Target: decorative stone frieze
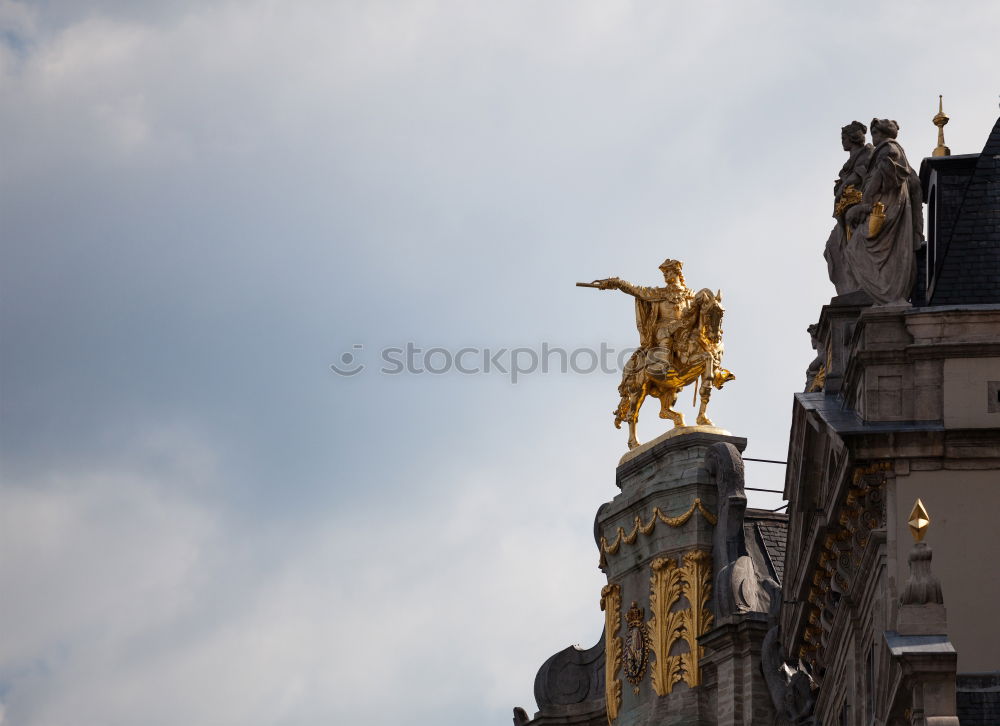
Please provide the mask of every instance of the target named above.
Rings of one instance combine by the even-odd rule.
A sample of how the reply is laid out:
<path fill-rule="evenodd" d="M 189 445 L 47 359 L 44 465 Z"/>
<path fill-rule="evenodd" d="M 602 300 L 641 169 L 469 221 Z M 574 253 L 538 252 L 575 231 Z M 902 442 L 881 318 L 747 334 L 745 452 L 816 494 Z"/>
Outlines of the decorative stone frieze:
<path fill-rule="evenodd" d="M 813 666 L 814 678 L 820 673 L 834 620 L 836 607 L 844 596 L 851 591 L 872 532 L 885 527 L 886 517 L 885 493 L 886 473 L 891 469 L 891 461 L 878 461 L 854 469 L 851 483 L 837 512 L 837 517 L 829 528 L 817 555 L 807 596 L 808 606 L 806 621 L 798 637 L 799 642 L 798 657 Z"/>

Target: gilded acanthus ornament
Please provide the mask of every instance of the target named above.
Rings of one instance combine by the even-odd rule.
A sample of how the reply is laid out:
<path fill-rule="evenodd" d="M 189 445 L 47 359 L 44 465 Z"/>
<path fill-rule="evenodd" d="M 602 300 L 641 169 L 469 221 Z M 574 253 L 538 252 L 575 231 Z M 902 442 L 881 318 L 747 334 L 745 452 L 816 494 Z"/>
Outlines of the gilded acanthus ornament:
<path fill-rule="evenodd" d="M 684 637 L 689 647 L 689 653 L 682 655 L 686 681 L 691 688 L 700 685 L 700 661 L 703 656 L 704 648 L 698 644 L 697 638 L 708 631 L 714 619 L 709 607 L 712 589 L 712 555 L 706 551 L 694 549 L 683 556 L 681 569 L 685 595 L 690 603 L 689 608 L 683 611 Z"/>
<path fill-rule="evenodd" d="M 622 666 L 622 654 L 623 646 L 622 639 L 619 634 L 621 626 L 621 588 L 619 584 L 608 584 L 601 591 L 601 608 L 605 615 L 605 689 L 606 705 L 609 724 L 613 723 L 618 715 L 622 700 L 622 684 L 618 677 L 618 673 Z"/>
<path fill-rule="evenodd" d="M 651 564 L 652 574 L 650 582 L 650 607 L 653 615 L 647 624 L 650 647 L 655 659 L 651 666 L 653 688 L 659 696 L 670 694 L 675 683 L 683 681 L 691 688 L 701 685 L 700 664 L 704 649 L 697 643 L 697 638 L 707 632 L 714 619 L 709 606 L 712 590 L 712 558 L 710 553 L 698 549 L 684 553 L 680 567 L 675 559 L 667 557 L 656 558 Z M 669 654 L 678 640 L 687 645 L 687 651 L 673 655 Z M 682 598 L 687 599 L 687 607 L 679 610 L 675 609 Z"/>
<path fill-rule="evenodd" d="M 652 570 L 650 600 L 652 617 L 647 624 L 651 649 L 655 657 L 652 667 L 652 681 L 655 692 L 661 696 L 669 694 L 674 684 L 683 680 L 683 670 L 680 655 L 669 655 L 674 642 L 683 636 L 683 614 L 672 609 L 682 596 L 682 583 L 681 572 L 674 558 L 662 557 L 654 560 L 651 565 Z"/>
<path fill-rule="evenodd" d="M 723 349 L 721 324 L 724 311 L 721 295 L 706 288 L 695 293 L 685 285 L 680 261 L 668 259 L 660 266 L 665 282 L 665 287 L 638 286 L 615 277 L 576 285 L 604 290 L 617 289 L 634 297 L 640 345 L 625 366 L 619 390 L 620 401 L 614 412 L 616 428 L 623 422 L 629 423 L 629 449 L 638 447 L 635 429 L 639 411 L 646 397 L 653 396 L 661 400 L 660 417 L 674 421 L 675 428 L 684 426 L 684 415 L 673 408 L 681 389 L 700 379 L 699 391 L 701 403 L 697 418 L 698 425 L 713 425 L 706 413 L 712 387 L 719 389 L 736 376 L 721 366 Z"/>

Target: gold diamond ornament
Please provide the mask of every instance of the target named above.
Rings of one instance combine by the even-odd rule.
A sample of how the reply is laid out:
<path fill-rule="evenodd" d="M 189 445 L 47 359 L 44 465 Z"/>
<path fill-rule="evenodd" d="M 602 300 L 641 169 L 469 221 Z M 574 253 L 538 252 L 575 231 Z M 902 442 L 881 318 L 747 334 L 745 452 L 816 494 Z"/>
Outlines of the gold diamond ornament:
<path fill-rule="evenodd" d="M 908 524 L 910 530 L 916 542 L 920 542 L 924 537 L 931 521 L 928 512 L 919 497 L 915 503 L 909 517 Z"/>

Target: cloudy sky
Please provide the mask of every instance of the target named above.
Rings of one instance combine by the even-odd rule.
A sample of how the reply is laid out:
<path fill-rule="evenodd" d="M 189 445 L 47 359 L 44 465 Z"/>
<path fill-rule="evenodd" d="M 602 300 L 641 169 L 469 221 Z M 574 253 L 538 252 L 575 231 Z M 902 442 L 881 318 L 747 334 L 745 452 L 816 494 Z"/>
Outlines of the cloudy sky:
<path fill-rule="evenodd" d="M 785 459 L 791 403 L 812 355 L 805 329 L 832 294 L 821 252 L 829 231 L 832 181 L 844 160 L 838 129 L 853 119 L 895 118 L 914 166 L 934 147 L 937 94 L 944 93 L 953 152 L 978 152 L 997 115 L 1000 6 L 981 2 L 817 3 L 507 2 L 0 0 L 0 449 L 0 722 L 17 726 L 118 725 L 508 724 L 514 704 L 533 712 L 532 678 L 545 657 L 571 643 L 592 646 L 602 627 L 592 514 L 612 494 L 626 434 L 611 427 L 618 374 L 591 372 L 585 352 L 573 371 L 526 372 L 512 383 L 508 351 L 488 373 L 427 373 L 459 350 L 622 349 L 636 343 L 631 300 L 619 293 L 577 289 L 573 282 L 614 275 L 651 285 L 665 256 L 683 259 L 689 285 L 724 290 L 728 365 L 737 376 L 710 406 L 717 424 L 749 439 L 748 457 Z M 418 372 L 384 374 L 383 350 L 409 346 Z M 749 485 L 781 488 L 783 466 L 750 464 Z M 650 408 L 639 427 L 644 440 L 665 430 Z M 774 508 L 781 499 L 761 494 L 751 504 Z M 466 369 L 483 367 L 479 352 L 464 357 Z"/>

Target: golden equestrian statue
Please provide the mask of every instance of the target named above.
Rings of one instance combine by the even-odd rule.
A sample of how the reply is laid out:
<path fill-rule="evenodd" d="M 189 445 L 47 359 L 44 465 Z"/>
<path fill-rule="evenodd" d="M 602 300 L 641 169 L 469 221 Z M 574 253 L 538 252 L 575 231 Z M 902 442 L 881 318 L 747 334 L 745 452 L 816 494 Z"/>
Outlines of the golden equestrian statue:
<path fill-rule="evenodd" d="M 736 376 L 721 366 L 723 350 L 721 322 L 724 312 L 721 295 L 706 288 L 694 293 L 685 284 L 680 261 L 668 259 L 658 268 L 663 272 L 665 287 L 638 286 L 615 277 L 577 284 L 577 286 L 619 290 L 635 297 L 636 321 L 641 343 L 625 366 L 619 392 L 621 399 L 614 412 L 616 429 L 625 421 L 629 424 L 629 450 L 639 446 L 635 430 L 640 408 L 648 395 L 658 398 L 661 404 L 660 417 L 674 421 L 675 427 L 684 427 L 684 415 L 673 408 L 681 389 L 701 379 L 696 395 L 700 392 L 701 404 L 697 418 L 697 425 L 713 426 L 706 413 L 712 387 L 719 389 Z"/>

